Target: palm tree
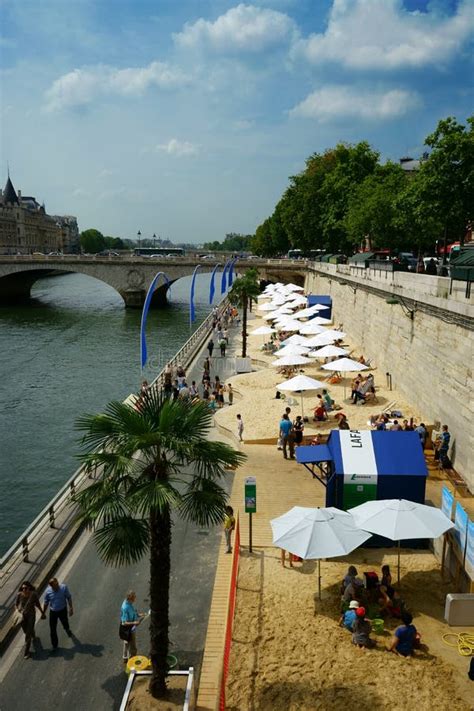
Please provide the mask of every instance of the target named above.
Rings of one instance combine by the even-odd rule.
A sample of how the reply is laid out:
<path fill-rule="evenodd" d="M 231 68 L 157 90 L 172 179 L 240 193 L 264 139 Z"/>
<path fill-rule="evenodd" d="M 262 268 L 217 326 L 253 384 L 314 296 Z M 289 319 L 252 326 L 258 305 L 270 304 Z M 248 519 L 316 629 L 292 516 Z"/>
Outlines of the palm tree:
<path fill-rule="evenodd" d="M 83 451 L 79 456 L 89 470 L 103 469 L 103 475 L 85 490 L 76 495 L 75 500 L 79 505 L 81 521 L 94 530 L 94 538 L 99 554 L 106 564 L 119 566 L 136 563 L 148 552 L 150 569 L 149 589 L 150 601 L 150 655 L 152 666 L 150 692 L 156 699 L 166 696 L 167 657 L 169 649 L 169 591 L 172 512 L 199 525 L 215 525 L 223 520 L 227 495 L 219 482 L 224 476 L 224 467 L 237 467 L 246 457 L 222 442 L 211 442 L 206 438 L 212 423 L 212 414 L 205 403 L 192 404 L 186 401 L 165 399 L 162 393 L 151 389 L 139 412 L 133 405 L 120 402 L 109 402 L 103 414 L 81 416 L 77 422 L 77 428 L 85 433 L 81 440 Z"/>
<path fill-rule="evenodd" d="M 257 270 L 253 268 L 246 270 L 244 275 L 235 281 L 229 294 L 229 298 L 232 304 L 242 307 L 242 358 L 246 358 L 247 348 L 247 309 L 252 300 L 257 298 L 260 293 L 260 289 Z"/>

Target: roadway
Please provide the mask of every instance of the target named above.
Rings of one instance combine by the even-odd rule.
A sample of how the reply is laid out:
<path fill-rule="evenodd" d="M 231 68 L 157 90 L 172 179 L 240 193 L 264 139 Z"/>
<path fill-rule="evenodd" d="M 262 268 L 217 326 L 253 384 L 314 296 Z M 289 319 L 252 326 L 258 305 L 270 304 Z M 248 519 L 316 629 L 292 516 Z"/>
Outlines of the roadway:
<path fill-rule="evenodd" d="M 67 638 L 59 622 L 59 649 L 52 655 L 48 621 L 37 619 L 35 649 L 32 659 L 23 660 L 23 634 L 19 632 L 3 657 L 0 669 L 0 711 L 19 711 L 24 709 L 66 711 L 79 708 L 83 711 L 102 711 L 119 709 L 126 682 L 122 659 L 122 643 L 118 636 L 120 606 L 128 589 L 134 589 L 137 594 L 137 606 L 140 611 L 148 611 L 148 557 L 137 565 L 118 569 L 107 567 L 99 559 L 89 533 L 83 533 L 57 573 L 58 580 L 67 583 L 73 596 L 74 614 L 70 621 L 73 638 Z M 170 629 L 171 651 L 177 656 L 179 668 L 195 667 L 198 681 L 205 640 L 219 547 L 222 539 L 221 526 L 204 529 L 177 519 L 172 531 L 172 544 L 170 610 Z M 212 374 L 219 373 L 222 379 L 228 376 L 231 359 L 214 358 Z M 148 654 L 148 625 L 145 621 L 137 634 L 139 653 Z M 188 372 L 188 379 L 200 382 L 202 351 Z M 234 475 L 229 471 L 223 484 L 229 493 Z M 213 429 L 211 436 L 215 438 L 219 434 Z"/>

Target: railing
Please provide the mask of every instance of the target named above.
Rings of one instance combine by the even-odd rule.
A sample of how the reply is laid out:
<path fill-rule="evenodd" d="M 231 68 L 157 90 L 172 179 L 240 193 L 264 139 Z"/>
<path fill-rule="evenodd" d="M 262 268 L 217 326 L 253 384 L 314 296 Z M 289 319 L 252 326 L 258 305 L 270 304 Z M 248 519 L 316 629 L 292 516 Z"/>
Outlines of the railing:
<path fill-rule="evenodd" d="M 22 563 L 29 562 L 29 553 L 36 543 L 47 530 L 54 529 L 56 521 L 59 517 L 70 504 L 71 499 L 77 491 L 84 487 L 89 482 L 89 473 L 82 465 L 64 485 L 56 495 L 42 510 L 30 525 L 20 536 L 0 560 L 0 569 L 1 573 L 0 588 L 4 586 L 8 578 L 17 568 Z M 173 364 L 182 363 L 187 366 L 207 338 L 214 318 L 211 312 L 203 321 L 181 348 L 169 362 Z M 161 387 L 163 383 L 164 368 L 151 384 L 157 387 Z M 66 523 L 71 526 L 75 520 L 75 511 L 71 508 L 69 517 Z M 229 300 L 225 299 L 219 306 L 219 313 L 227 306 Z M 61 528 L 64 532 L 64 520 L 61 524 Z"/>
<path fill-rule="evenodd" d="M 240 528 L 239 519 L 237 515 L 235 531 L 230 584 L 228 603 L 228 607 L 222 668 L 220 686 L 219 711 L 225 711 L 226 705 L 226 685 L 228 673 L 232 636 L 234 617 L 236 598 L 236 593 L 238 572 L 240 551 Z"/>

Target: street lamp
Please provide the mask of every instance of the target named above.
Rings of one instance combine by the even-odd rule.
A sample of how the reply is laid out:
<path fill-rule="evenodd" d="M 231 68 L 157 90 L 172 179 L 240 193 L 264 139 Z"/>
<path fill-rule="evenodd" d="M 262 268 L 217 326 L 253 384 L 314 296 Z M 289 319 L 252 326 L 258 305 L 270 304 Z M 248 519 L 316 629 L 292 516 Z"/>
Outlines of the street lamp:
<path fill-rule="evenodd" d="M 156 240 L 156 235 L 154 232 L 153 237 L 153 248 L 155 248 Z"/>
<path fill-rule="evenodd" d="M 140 250 L 141 246 L 141 232 L 139 229 L 137 233 L 138 243 L 138 247 Z"/>

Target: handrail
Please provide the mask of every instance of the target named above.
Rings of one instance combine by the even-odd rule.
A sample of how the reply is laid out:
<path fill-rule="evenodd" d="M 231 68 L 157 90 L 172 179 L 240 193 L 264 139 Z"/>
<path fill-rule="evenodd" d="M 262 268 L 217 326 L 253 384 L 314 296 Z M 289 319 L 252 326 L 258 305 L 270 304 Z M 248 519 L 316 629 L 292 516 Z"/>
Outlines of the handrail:
<path fill-rule="evenodd" d="M 89 473 L 82 464 L 61 488 L 57 494 L 51 499 L 22 534 L 17 539 L 0 560 L 0 569 L 3 570 L 8 565 L 10 566 L 9 573 L 22 562 L 28 562 L 29 551 L 45 529 L 55 528 L 55 520 L 62 511 L 68 506 L 70 499 L 89 477 Z M 214 317 L 211 312 L 202 322 L 180 349 L 170 360 L 171 364 L 182 362 L 187 365 L 194 356 L 207 336 Z M 164 367 L 150 385 L 161 388 L 164 377 Z M 228 304 L 227 297 L 219 305 L 218 309 L 220 313 Z M 5 575 L 0 580 L 0 587 L 3 587 Z"/>

